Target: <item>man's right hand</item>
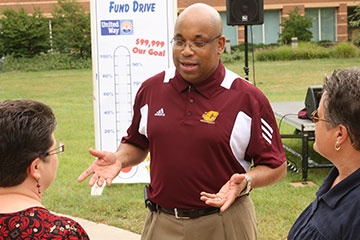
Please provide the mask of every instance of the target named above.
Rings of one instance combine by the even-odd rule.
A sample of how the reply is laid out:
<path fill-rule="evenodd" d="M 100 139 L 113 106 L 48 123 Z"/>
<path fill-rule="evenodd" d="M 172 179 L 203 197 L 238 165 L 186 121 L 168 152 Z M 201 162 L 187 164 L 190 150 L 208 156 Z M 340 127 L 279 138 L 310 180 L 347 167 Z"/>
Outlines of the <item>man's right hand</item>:
<path fill-rule="evenodd" d="M 111 152 L 94 150 L 90 148 L 89 151 L 90 154 L 96 157 L 96 159 L 89 168 L 84 171 L 78 178 L 78 182 L 81 182 L 93 173 L 89 181 L 89 186 L 93 186 L 97 180 L 97 185 L 101 187 L 105 180 L 107 185 L 111 185 L 112 181 L 120 172 L 122 168 L 122 164 L 117 158 L 115 154 Z"/>

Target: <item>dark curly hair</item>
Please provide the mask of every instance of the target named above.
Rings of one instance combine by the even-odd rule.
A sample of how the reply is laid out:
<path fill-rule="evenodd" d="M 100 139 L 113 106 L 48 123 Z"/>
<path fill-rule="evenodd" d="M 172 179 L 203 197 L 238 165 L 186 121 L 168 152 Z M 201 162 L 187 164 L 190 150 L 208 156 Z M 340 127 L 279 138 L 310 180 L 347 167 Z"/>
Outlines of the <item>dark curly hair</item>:
<path fill-rule="evenodd" d="M 22 183 L 27 178 L 27 169 L 36 157 L 45 158 L 46 151 L 53 145 L 52 134 L 55 130 L 56 126 L 56 119 L 50 107 L 40 102 L 32 100 L 7 100 L 0 103 L 0 187 L 8 187 L 15 186 Z"/>
<path fill-rule="evenodd" d="M 336 70 L 329 76 L 325 77 L 323 88 L 324 96 L 324 100 L 325 118 L 329 120 L 329 127 L 334 127 L 339 124 L 345 125 L 354 148 L 360 151 L 360 126 L 359 122 L 360 116 L 360 67 L 354 67 L 352 68 L 348 68 Z"/>

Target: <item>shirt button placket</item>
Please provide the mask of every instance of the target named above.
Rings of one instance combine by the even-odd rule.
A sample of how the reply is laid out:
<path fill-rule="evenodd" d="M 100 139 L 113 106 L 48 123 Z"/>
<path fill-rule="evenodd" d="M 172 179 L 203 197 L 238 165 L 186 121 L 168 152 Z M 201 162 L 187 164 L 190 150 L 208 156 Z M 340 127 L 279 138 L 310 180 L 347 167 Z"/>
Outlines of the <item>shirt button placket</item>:
<path fill-rule="evenodd" d="M 188 100 L 190 104 L 190 106 L 189 104 L 186 110 L 186 115 L 187 117 L 191 117 L 192 115 L 192 113 L 190 109 L 191 109 L 191 105 L 194 101 L 193 97 L 191 96 L 193 91 L 192 92 L 192 88 L 190 85 L 188 88 Z"/>

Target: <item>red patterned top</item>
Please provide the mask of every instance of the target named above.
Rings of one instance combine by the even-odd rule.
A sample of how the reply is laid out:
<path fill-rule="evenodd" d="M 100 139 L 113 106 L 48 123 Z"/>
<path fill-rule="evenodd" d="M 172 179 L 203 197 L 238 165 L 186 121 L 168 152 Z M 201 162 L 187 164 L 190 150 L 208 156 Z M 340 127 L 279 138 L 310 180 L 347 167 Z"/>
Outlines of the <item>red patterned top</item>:
<path fill-rule="evenodd" d="M 49 239 L 58 240 L 67 239 L 76 240 L 81 239 L 88 240 L 89 238 L 87 234 L 80 224 L 70 218 L 58 216 L 51 213 L 46 209 L 41 207 L 33 207 L 25 210 L 14 213 L 0 214 L 0 240 L 38 240 Z"/>

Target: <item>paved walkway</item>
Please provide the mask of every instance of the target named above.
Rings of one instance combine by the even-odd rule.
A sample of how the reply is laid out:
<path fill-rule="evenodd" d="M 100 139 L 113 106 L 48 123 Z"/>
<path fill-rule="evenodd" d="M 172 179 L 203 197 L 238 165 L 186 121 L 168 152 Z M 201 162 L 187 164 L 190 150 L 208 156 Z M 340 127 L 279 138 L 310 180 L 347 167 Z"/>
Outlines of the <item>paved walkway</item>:
<path fill-rule="evenodd" d="M 88 220 L 70 216 L 62 214 L 56 213 L 56 214 L 69 217 L 74 220 L 78 222 L 85 230 L 89 236 L 91 240 L 102 240 L 106 239 L 107 240 L 140 240 L 140 235 L 122 229 L 107 225 L 98 223 L 92 222 Z"/>

